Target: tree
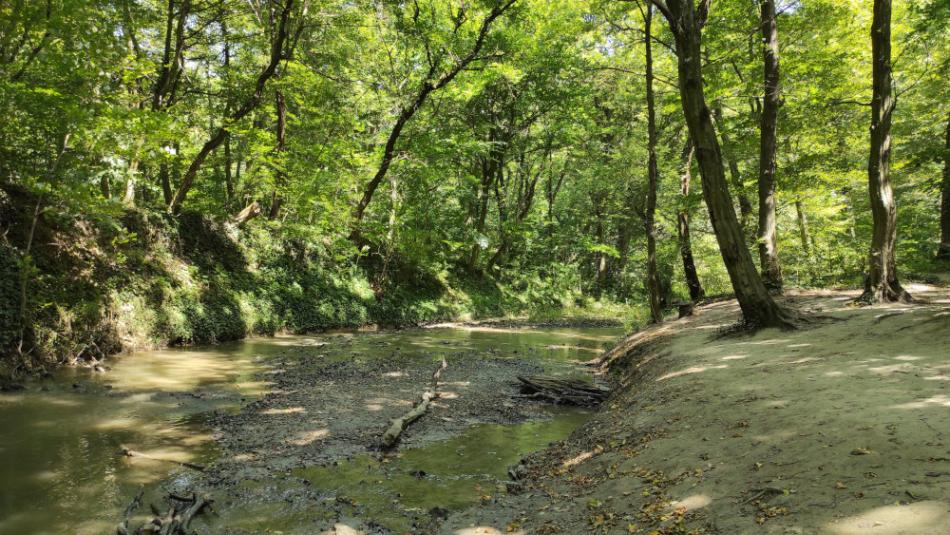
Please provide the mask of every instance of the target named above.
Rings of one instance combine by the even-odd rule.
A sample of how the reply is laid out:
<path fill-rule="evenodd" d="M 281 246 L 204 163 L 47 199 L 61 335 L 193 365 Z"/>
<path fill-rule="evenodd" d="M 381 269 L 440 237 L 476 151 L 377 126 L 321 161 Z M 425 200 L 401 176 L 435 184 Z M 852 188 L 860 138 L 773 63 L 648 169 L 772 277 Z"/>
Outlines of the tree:
<path fill-rule="evenodd" d="M 657 192 L 659 176 L 656 151 L 657 137 L 656 117 L 653 81 L 652 30 L 653 4 L 647 4 L 646 10 L 643 14 L 644 26 L 644 43 L 646 98 L 648 121 L 648 187 L 645 217 L 645 228 L 647 240 L 647 284 L 651 317 L 653 323 L 661 323 L 663 319 L 663 310 L 661 300 L 661 291 L 657 265 L 656 244 L 656 230 L 655 217 L 657 202 Z"/>
<path fill-rule="evenodd" d="M 763 44 L 764 86 L 764 94 L 760 124 L 760 155 L 758 185 L 758 199 L 759 203 L 757 240 L 762 277 L 767 287 L 773 291 L 782 291 L 782 275 L 778 255 L 776 233 L 776 137 L 778 109 L 781 103 L 780 94 L 779 47 L 776 17 L 775 0 L 760 0 L 761 30 Z"/>
<path fill-rule="evenodd" d="M 226 139 L 230 125 L 239 121 L 252 112 L 261 102 L 267 82 L 276 74 L 280 62 L 290 56 L 290 52 L 285 46 L 288 42 L 288 37 L 290 33 L 290 16 L 294 9 L 294 0 L 286 0 L 279 16 L 279 21 L 271 47 L 268 63 L 258 76 L 252 93 L 239 108 L 225 118 L 225 124 L 218 127 L 193 158 L 168 206 L 168 211 L 173 214 L 178 213 L 203 164 L 210 154 L 216 150 Z"/>
<path fill-rule="evenodd" d="M 941 188 L 941 214 L 940 218 L 941 234 L 938 258 L 945 260 L 950 260 L 950 114 L 948 114 L 945 137 L 945 142 L 943 158 L 943 166 Z"/>
<path fill-rule="evenodd" d="M 689 227 L 691 170 L 694 151 L 691 142 L 687 141 L 682 154 L 682 170 L 680 191 L 683 205 L 678 212 L 678 235 L 680 251 L 683 264 L 684 274 L 691 299 L 694 303 L 704 298 L 705 292 L 698 275 L 693 254 Z"/>
<path fill-rule="evenodd" d="M 444 48 L 434 51 L 429 49 L 429 41 L 426 39 L 426 57 L 429 64 L 425 75 L 412 99 L 402 107 L 388 135 L 376 173 L 364 188 L 362 196 L 354 208 L 350 240 L 357 244 L 363 241 L 361 228 L 363 217 L 376 191 L 388 172 L 393 160 L 397 143 L 403 130 L 416 113 L 433 93 L 445 87 L 473 62 L 481 59 L 479 55 L 493 22 L 513 5 L 518 0 L 506 0 L 494 6 L 481 22 L 474 41 L 468 52 L 454 60 L 444 72 L 440 72 L 446 57 L 453 57 L 452 52 Z M 466 18 L 463 6 L 456 15 L 454 21 L 453 35 L 457 35 Z M 418 20 L 418 5 L 413 18 Z"/>
<path fill-rule="evenodd" d="M 859 300 L 866 303 L 902 301 L 910 300 L 910 296 L 898 282 L 895 250 L 896 242 L 897 212 L 893 189 L 890 182 L 891 128 L 896 99 L 894 94 L 891 64 L 891 0 L 875 0 L 871 31 L 872 53 L 872 87 L 870 145 L 870 153 L 868 163 L 868 184 L 873 222 L 871 244 L 864 292 Z"/>
<path fill-rule="evenodd" d="M 702 180 L 703 194 L 724 262 L 745 322 L 750 327 L 792 327 L 790 315 L 773 300 L 758 273 L 744 242 L 743 233 L 738 221 L 725 177 L 721 150 L 704 93 L 701 58 L 701 43 L 702 28 L 708 15 L 709 3 L 704 0 L 697 9 L 692 0 L 651 0 L 666 18 L 675 41 L 678 67 L 678 83 L 683 111 L 691 139 L 694 144 Z"/>

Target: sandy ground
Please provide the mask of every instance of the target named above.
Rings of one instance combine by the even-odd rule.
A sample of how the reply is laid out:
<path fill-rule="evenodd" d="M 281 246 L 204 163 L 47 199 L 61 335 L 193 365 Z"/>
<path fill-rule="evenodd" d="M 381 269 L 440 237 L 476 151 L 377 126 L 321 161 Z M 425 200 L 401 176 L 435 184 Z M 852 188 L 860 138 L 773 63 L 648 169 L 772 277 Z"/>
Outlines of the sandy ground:
<path fill-rule="evenodd" d="M 713 533 L 926 535 L 950 533 L 950 289 L 911 284 L 907 289 L 923 303 L 856 308 L 850 304 L 856 292 L 793 292 L 786 300 L 801 310 L 827 318 L 792 333 L 766 329 L 753 335 L 723 337 L 722 333 L 739 318 L 734 300 L 702 306 L 696 315 L 636 334 L 608 355 L 616 356 L 611 372 L 626 387 L 594 418 L 565 441 L 524 460 L 510 495 L 453 516 L 440 528 L 444 534 L 465 535 L 500 533 L 574 534 L 583 533 Z"/>

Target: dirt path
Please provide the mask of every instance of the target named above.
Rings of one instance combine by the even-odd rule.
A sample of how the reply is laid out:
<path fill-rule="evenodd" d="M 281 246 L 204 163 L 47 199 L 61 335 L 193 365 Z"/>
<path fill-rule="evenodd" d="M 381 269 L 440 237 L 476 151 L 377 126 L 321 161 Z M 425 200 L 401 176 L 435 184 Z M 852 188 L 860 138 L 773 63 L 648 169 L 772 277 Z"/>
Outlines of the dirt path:
<path fill-rule="evenodd" d="M 517 493 L 450 517 L 440 530 L 455 535 L 502 533 L 621 533 L 930 534 L 950 534 L 950 289 L 911 284 L 910 291 L 929 303 L 855 308 L 848 304 L 857 294 L 845 292 L 800 293 L 789 298 L 796 306 L 834 318 L 807 329 L 791 332 L 763 331 L 752 336 L 723 338 L 716 335 L 738 319 L 734 300 L 703 306 L 696 316 L 665 325 L 643 345 L 627 343 L 627 356 L 618 360 L 613 367 L 627 389 L 567 440 L 524 461 Z"/>

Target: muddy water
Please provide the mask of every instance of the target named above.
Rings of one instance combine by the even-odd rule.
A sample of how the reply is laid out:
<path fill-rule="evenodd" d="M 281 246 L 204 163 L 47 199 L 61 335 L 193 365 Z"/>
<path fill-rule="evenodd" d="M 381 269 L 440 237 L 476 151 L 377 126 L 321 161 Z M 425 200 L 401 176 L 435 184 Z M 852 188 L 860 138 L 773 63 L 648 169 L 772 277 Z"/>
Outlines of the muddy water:
<path fill-rule="evenodd" d="M 385 333 L 367 333 L 259 339 L 198 349 L 178 349 L 137 353 L 112 361 L 107 374 L 67 369 L 51 378 L 28 384 L 26 391 L 0 394 L 0 534 L 110 533 L 121 510 L 143 484 L 149 493 L 160 493 L 158 482 L 173 480 L 185 486 L 195 473 L 174 464 L 118 455 L 122 445 L 155 457 L 202 464 L 214 461 L 216 450 L 205 421 L 211 412 L 237 410 L 243 402 L 267 391 L 266 373 L 271 357 L 289 352 L 311 352 L 329 360 L 344 359 L 357 355 L 384 358 L 395 350 L 407 353 L 425 353 L 444 348 L 490 352 L 500 358 L 520 358 L 551 362 L 591 358 L 620 335 L 620 328 L 534 329 L 443 328 Z M 507 467 L 520 457 L 566 435 L 586 418 L 583 413 L 556 410 L 551 419 L 512 426 L 486 425 L 471 428 L 461 436 L 417 450 L 409 450 L 384 466 L 366 455 L 330 468 L 308 468 L 293 474 L 293 480 L 321 486 L 362 504 L 367 512 L 385 518 L 389 509 L 457 507 L 474 503 L 496 491 Z M 307 521 L 285 513 L 282 521 L 249 506 L 246 515 L 235 514 L 227 523 L 255 530 Z"/>

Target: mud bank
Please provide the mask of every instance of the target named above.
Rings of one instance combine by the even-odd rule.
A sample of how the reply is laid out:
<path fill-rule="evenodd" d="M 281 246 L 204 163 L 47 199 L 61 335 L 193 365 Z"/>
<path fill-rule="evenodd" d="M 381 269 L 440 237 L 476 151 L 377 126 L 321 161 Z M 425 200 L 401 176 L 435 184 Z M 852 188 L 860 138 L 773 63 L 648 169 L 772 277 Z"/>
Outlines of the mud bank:
<path fill-rule="evenodd" d="M 617 329 L 585 329 L 546 331 L 523 329 L 422 329 L 409 332 L 328 336 L 303 347 L 291 347 L 268 360 L 268 367 L 257 376 L 269 392 L 235 412 L 221 411 L 210 417 L 219 456 L 197 483 L 193 479 L 169 481 L 165 489 L 178 491 L 195 490 L 214 496 L 217 516 L 200 519 L 195 525 L 202 533 L 317 533 L 347 526 L 365 533 L 434 533 L 451 512 L 490 501 L 505 493 L 508 467 L 516 465 L 521 457 L 563 438 L 592 415 L 587 411 L 546 405 L 518 397 L 517 376 L 543 373 L 594 378 L 575 362 L 599 353 L 608 340 L 617 340 Z M 384 454 L 376 447 L 391 418 L 402 415 L 417 401 L 442 357 L 449 363 L 440 378 L 440 396 L 426 415 L 407 429 L 396 451 Z"/>

